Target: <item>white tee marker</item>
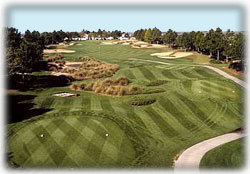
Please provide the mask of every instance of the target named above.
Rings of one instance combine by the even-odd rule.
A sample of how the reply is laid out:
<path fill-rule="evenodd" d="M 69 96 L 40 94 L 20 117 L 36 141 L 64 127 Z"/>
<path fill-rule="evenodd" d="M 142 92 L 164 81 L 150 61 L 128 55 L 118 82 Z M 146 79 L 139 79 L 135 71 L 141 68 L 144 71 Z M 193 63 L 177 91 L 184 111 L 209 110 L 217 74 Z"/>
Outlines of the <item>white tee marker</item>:
<path fill-rule="evenodd" d="M 107 137 L 110 135 L 107 133 L 104 135 Z"/>

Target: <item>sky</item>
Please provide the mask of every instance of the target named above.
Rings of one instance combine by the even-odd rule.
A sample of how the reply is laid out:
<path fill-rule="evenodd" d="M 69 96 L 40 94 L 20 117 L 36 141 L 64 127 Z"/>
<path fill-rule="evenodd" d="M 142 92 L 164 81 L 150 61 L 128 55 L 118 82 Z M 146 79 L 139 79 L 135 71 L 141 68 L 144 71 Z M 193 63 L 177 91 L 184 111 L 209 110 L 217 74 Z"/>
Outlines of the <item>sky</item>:
<path fill-rule="evenodd" d="M 133 32 L 142 28 L 151 28 L 156 27 L 163 31 L 170 29 L 180 32 L 187 31 L 207 31 L 212 28 L 215 29 L 219 26 L 224 32 L 228 29 L 235 31 L 244 31 L 244 12 L 242 8 L 230 6 L 226 7 L 208 7 L 202 6 L 198 7 L 184 6 L 156 6 L 152 7 L 128 6 L 124 7 L 120 6 L 115 7 L 99 6 L 91 6 L 87 7 L 82 6 L 60 7 L 34 7 L 36 6 L 24 7 L 17 6 L 15 7 L 10 7 L 7 11 L 6 25 L 9 27 L 14 27 L 23 33 L 28 29 L 31 31 L 35 30 L 41 32 L 47 31 L 49 32 L 62 29 L 64 31 L 76 31 L 78 32 L 83 30 L 96 31 L 99 29 L 105 29 L 106 31 L 119 30 L 127 32 Z"/>

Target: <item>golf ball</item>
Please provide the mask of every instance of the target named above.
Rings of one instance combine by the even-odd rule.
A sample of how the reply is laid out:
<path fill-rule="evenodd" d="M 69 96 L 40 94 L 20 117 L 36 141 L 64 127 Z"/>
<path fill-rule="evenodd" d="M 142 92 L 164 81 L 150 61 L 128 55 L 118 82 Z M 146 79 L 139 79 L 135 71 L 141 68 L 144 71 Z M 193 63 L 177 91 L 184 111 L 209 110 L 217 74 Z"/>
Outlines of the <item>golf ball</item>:
<path fill-rule="evenodd" d="M 108 134 L 106 134 L 106 137 L 110 135 Z"/>
<path fill-rule="evenodd" d="M 41 133 L 41 137 L 44 137 L 43 133 L 42 135 Z"/>

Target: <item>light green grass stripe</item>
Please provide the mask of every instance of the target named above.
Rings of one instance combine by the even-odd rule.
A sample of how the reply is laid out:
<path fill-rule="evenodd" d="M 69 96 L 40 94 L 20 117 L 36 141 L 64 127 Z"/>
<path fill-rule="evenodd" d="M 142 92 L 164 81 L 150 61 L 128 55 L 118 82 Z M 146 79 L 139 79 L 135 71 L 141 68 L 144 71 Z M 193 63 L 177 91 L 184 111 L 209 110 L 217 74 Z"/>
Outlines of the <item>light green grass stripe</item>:
<path fill-rule="evenodd" d="M 181 100 L 177 97 L 176 96 L 172 96 L 172 102 L 173 100 L 175 101 L 175 105 L 181 107 L 181 109 L 182 107 L 181 112 L 184 114 L 188 116 L 190 120 L 197 125 L 199 125 L 200 130 L 201 128 L 206 129 L 211 129 L 211 130 L 208 130 L 212 132 L 210 133 L 214 133 L 214 130 L 209 127 L 210 124 L 208 124 L 205 122 L 211 120 L 208 118 L 203 120 L 199 119 L 199 116 L 198 116 L 194 114 L 197 114 L 192 111 L 197 108 L 194 108 L 193 109 L 189 107 L 186 103 L 187 102 L 183 102 L 183 100 Z M 198 117 L 198 119 L 196 118 Z"/>
<path fill-rule="evenodd" d="M 160 137 L 164 137 L 165 135 L 161 131 L 157 125 L 148 114 L 144 111 L 140 109 L 140 110 L 138 109 L 133 110 L 135 111 L 136 115 L 138 115 L 142 121 L 143 121 L 145 125 L 152 134 L 153 136 Z"/>
<path fill-rule="evenodd" d="M 133 73 L 137 80 L 143 80 L 141 79 L 146 80 L 145 76 L 143 75 L 141 71 L 137 68 L 132 68 L 134 69 L 131 69 L 132 74 Z"/>
<path fill-rule="evenodd" d="M 102 109 L 100 102 L 100 99 L 98 97 L 98 93 L 97 95 L 93 95 L 91 98 L 91 110 L 96 111 L 101 111 Z"/>
<path fill-rule="evenodd" d="M 176 118 L 164 109 L 161 105 L 157 104 L 158 105 L 154 105 L 155 110 L 161 115 L 164 115 L 164 117 L 161 117 L 167 121 L 177 132 L 178 130 L 178 133 L 183 135 L 184 133 L 184 137 L 185 136 L 190 133 L 188 129 L 187 129 L 181 124 L 180 123 Z"/>
<path fill-rule="evenodd" d="M 169 123 L 162 118 L 162 116 L 157 113 L 153 108 L 149 106 L 150 107 L 145 108 L 145 110 L 152 119 L 158 126 L 161 131 L 168 137 L 170 138 L 178 136 L 178 132 L 175 131 Z"/>

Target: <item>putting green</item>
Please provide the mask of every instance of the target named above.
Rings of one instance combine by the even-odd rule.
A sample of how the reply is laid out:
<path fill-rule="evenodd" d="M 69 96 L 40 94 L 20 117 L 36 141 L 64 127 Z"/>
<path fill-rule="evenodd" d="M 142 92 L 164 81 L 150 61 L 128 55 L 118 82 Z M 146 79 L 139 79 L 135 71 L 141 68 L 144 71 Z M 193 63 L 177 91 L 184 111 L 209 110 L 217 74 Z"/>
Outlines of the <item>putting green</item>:
<path fill-rule="evenodd" d="M 60 167 L 83 167 L 114 166 L 131 163 L 135 157 L 135 153 L 130 140 L 121 128 L 113 120 L 106 118 L 98 117 L 90 112 L 89 113 L 81 112 L 74 113 L 57 114 L 51 114 L 44 118 L 32 121 L 31 123 L 27 123 L 18 130 L 17 134 L 10 139 L 9 147 L 14 153 L 14 161 L 18 164 L 22 164 L 23 167 L 51 167 L 55 166 Z"/>

